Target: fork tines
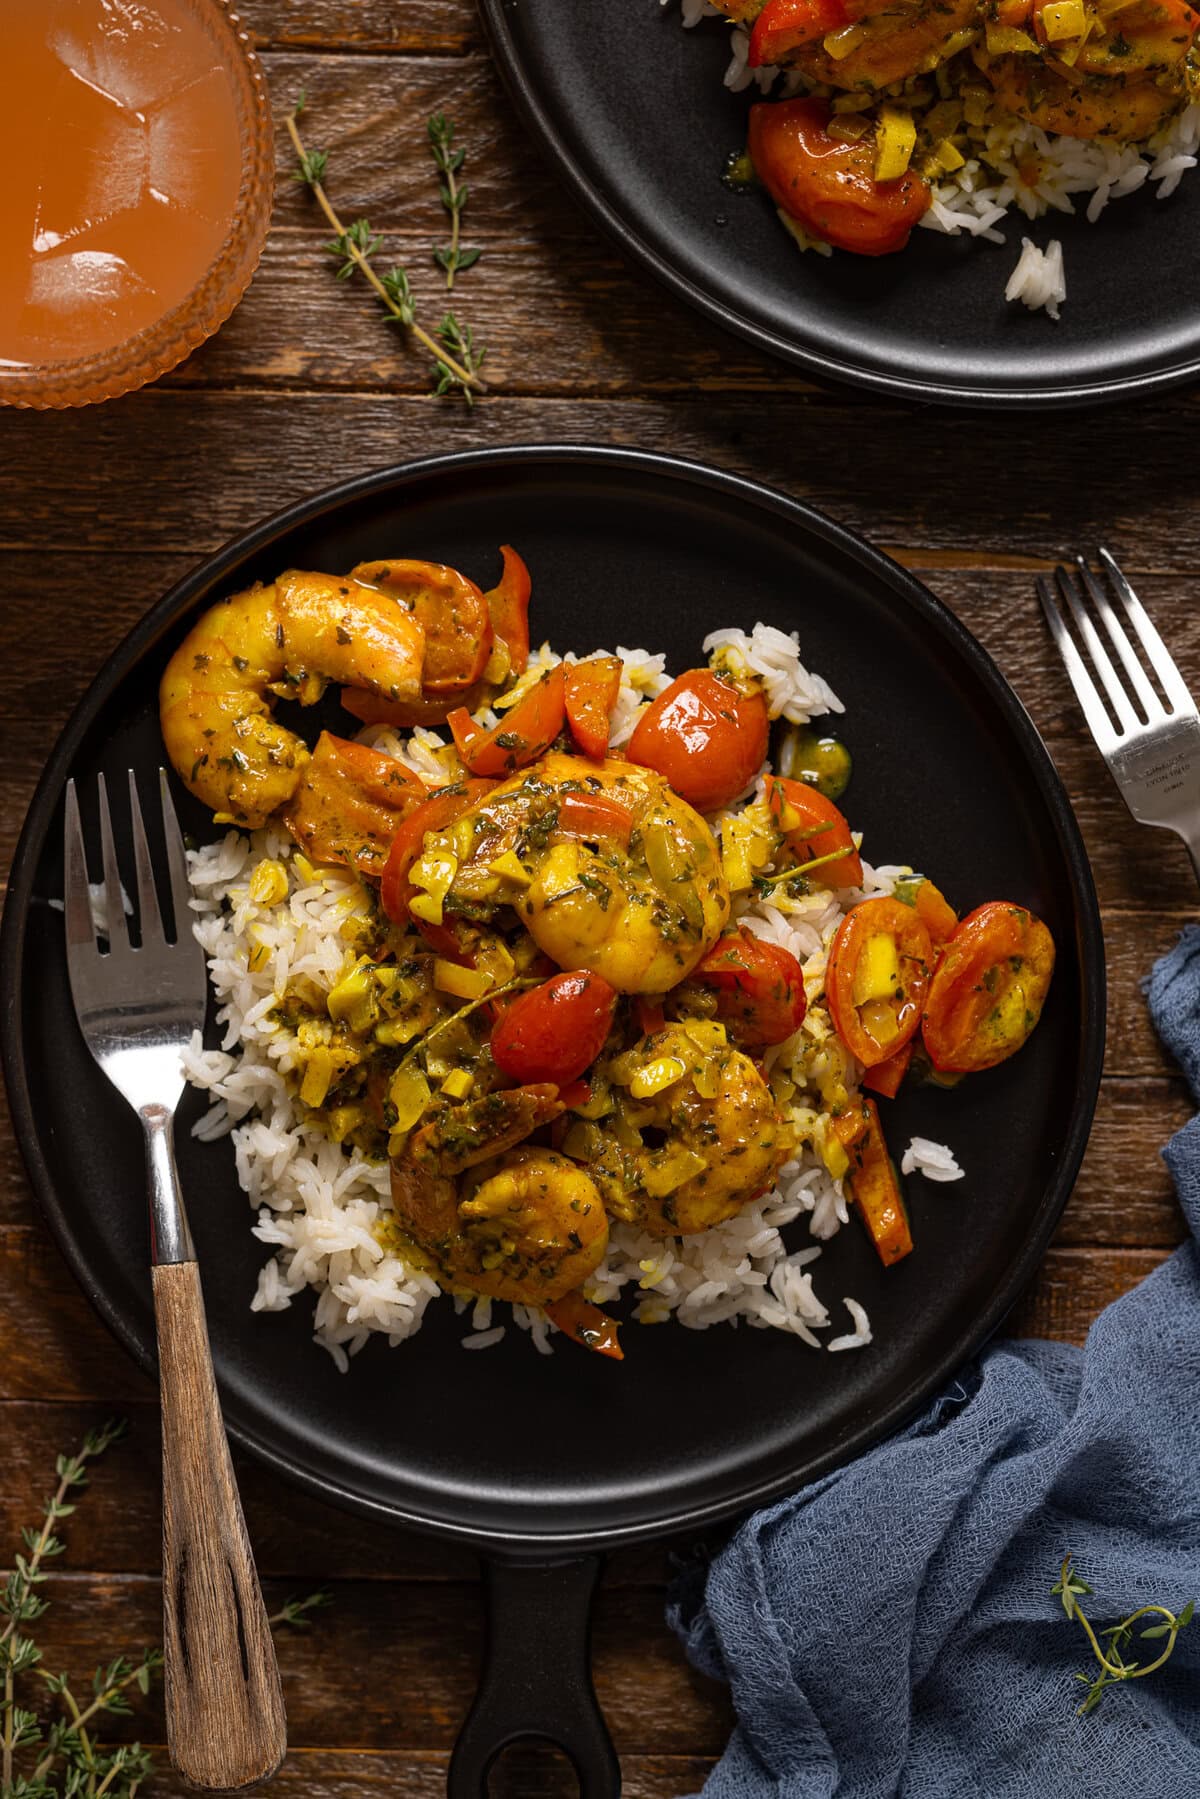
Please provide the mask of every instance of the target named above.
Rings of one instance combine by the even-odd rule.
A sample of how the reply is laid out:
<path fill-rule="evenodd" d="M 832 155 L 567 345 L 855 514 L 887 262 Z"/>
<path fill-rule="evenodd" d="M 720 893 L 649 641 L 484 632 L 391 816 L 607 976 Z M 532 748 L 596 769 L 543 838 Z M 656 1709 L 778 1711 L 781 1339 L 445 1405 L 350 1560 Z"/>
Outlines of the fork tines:
<path fill-rule="evenodd" d="M 1102 573 L 1096 574 L 1081 555 L 1076 555 L 1074 571 L 1058 566 L 1054 576 L 1091 664 L 1090 669 L 1071 635 L 1049 578 L 1039 575 L 1036 585 L 1046 618 L 1090 728 L 1101 750 L 1106 753 L 1128 738 L 1173 717 L 1196 716 L 1196 706 L 1169 652 L 1111 553 L 1102 546 L 1097 551 Z M 1107 590 L 1114 594 L 1161 688 L 1162 698 L 1152 684 Z M 1126 675 L 1124 684 L 1087 608 L 1089 600 Z M 1090 671 L 1095 670 L 1109 704 L 1107 710 Z"/>
<path fill-rule="evenodd" d="M 141 948 L 165 947 L 177 941 L 181 927 L 186 933 L 188 882 L 184 844 L 163 768 L 159 769 L 159 796 L 171 900 L 169 908 L 161 909 L 134 771 L 128 771 L 131 830 L 136 878 L 138 922 Z M 66 786 L 64 833 L 64 897 L 68 946 L 94 945 L 97 934 L 91 904 L 88 869 L 75 782 L 72 778 Z M 110 954 L 122 957 L 137 953 L 131 943 L 105 776 L 101 772 L 97 778 L 101 854 L 108 930 L 98 933 L 107 939 Z"/>

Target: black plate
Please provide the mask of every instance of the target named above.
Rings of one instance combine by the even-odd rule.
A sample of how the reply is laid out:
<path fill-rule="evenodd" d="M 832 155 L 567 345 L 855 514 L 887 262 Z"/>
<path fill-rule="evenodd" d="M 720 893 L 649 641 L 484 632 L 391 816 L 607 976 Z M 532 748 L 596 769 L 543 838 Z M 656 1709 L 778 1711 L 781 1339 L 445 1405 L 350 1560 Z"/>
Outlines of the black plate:
<path fill-rule="evenodd" d="M 154 1359 L 139 1128 L 88 1057 L 70 1010 L 59 912 L 61 793 L 70 772 L 90 795 L 96 770 L 139 769 L 146 790 L 161 756 L 155 690 L 164 660 L 186 624 L 215 597 L 291 564 L 333 569 L 396 551 L 460 565 L 489 582 L 501 540 L 517 543 L 533 571 L 535 627 L 566 647 L 645 643 L 687 667 L 714 625 L 762 620 L 799 629 L 806 661 L 827 676 L 848 705 L 843 731 L 856 763 L 848 807 L 874 861 L 908 860 L 933 874 L 961 908 L 998 896 L 1029 904 L 1051 924 L 1061 956 L 1044 1022 L 1020 1058 L 952 1093 L 920 1090 L 889 1108 L 889 1134 L 899 1150 L 915 1130 L 956 1147 L 968 1178 L 951 1189 L 910 1181 L 916 1253 L 886 1274 L 853 1220 L 818 1263 L 817 1283 L 843 1329 L 842 1294 L 863 1299 L 877 1335 L 868 1352 L 827 1357 L 773 1331 L 629 1327 L 622 1367 L 569 1348 L 542 1359 L 515 1329 L 497 1350 L 466 1355 L 451 1307 L 435 1306 L 418 1338 L 397 1352 L 374 1340 L 344 1377 L 311 1341 L 308 1301 L 273 1316 L 248 1310 L 262 1259 L 228 1144 L 198 1145 L 186 1128 L 200 1108 L 192 1095 L 179 1136 L 183 1177 L 204 1275 L 215 1360 L 229 1427 L 243 1446 L 323 1496 L 372 1515 L 518 1551 L 586 1548 L 712 1520 L 789 1488 L 857 1452 L 897 1424 L 983 1341 L 1032 1275 L 1069 1190 L 1084 1146 L 1099 1076 L 1104 1014 L 1102 942 L 1092 884 L 1070 807 L 1034 727 L 990 660 L 952 615 L 900 568 L 808 508 L 731 476 L 635 452 L 531 447 L 453 456 L 363 478 L 297 507 L 232 545 L 185 580 L 132 632 L 75 713 L 44 772 L 17 854 L 3 940 L 3 1044 L 19 1138 L 41 1203 L 78 1279 L 117 1335 L 148 1368 Z M 190 824 L 214 834 L 200 807 L 189 806 Z"/>
<path fill-rule="evenodd" d="M 733 194 L 721 182 L 726 156 L 744 146 L 750 94 L 729 94 L 721 80 L 729 58 L 727 26 L 717 19 L 683 31 L 677 0 L 479 0 L 499 67 L 528 125 L 575 195 L 626 252 L 709 319 L 812 374 L 912 399 L 986 406 L 1081 406 L 1165 389 L 1200 377 L 1200 314 L 1196 302 L 1196 245 L 1200 238 L 1200 178 L 1188 177 L 1167 202 L 1146 191 L 1111 204 L 1097 225 L 1055 213 L 1031 225 L 1011 210 L 1004 247 L 917 230 L 904 253 L 880 259 L 798 253 L 763 193 Z M 1055 235 L 1063 241 L 1068 294 L 1059 322 L 1004 301 L 1004 288 L 1025 234 L 1044 247 Z"/>

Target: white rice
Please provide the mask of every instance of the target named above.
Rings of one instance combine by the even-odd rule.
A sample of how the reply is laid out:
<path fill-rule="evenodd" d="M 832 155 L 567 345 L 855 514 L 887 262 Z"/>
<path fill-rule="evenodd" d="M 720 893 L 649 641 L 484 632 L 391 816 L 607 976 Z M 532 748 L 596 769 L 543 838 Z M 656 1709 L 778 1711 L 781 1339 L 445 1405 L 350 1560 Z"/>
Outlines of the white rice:
<path fill-rule="evenodd" d="M 915 1135 L 904 1152 L 901 1162 L 901 1172 L 908 1176 L 918 1171 L 931 1181 L 945 1183 L 959 1180 L 964 1177 L 964 1171 L 959 1165 L 951 1149 L 946 1145 Z"/>
<path fill-rule="evenodd" d="M 1065 299 L 1066 289 L 1061 242 L 1054 238 L 1043 251 L 1027 237 L 1022 239 L 1022 253 L 1005 289 L 1005 298 L 1010 303 L 1020 300 L 1031 310 L 1044 308 L 1053 320 L 1058 321 L 1060 303 Z"/>
<path fill-rule="evenodd" d="M 965 234 L 999 244 L 1008 242 L 1000 226 L 1014 208 L 1030 222 L 1050 212 L 1074 215 L 1074 195 L 1087 195 L 1086 219 L 1094 224 L 1108 204 L 1151 184 L 1159 200 L 1167 200 L 1200 157 L 1200 103 L 1188 104 L 1143 144 L 1122 144 L 1110 139 L 1085 140 L 1051 134 L 1017 118 L 972 133 L 977 147 L 961 168 L 933 183 L 930 207 L 918 222 L 923 229 L 953 236 Z M 1006 297 L 1057 319 L 1066 291 L 1061 242 L 1054 238 L 1041 251 L 1024 238 L 1022 255 L 1006 287 Z M 752 87 L 783 99 L 809 90 L 798 71 L 769 66 L 753 70 L 748 65 L 750 34 L 746 27 L 730 27 L 730 60 L 723 80 L 736 93 Z M 779 216 L 800 249 L 830 255 L 833 249 L 780 211 Z M 681 0 L 682 21 L 688 28 L 722 13 L 706 0 Z"/>
<path fill-rule="evenodd" d="M 419 1329 L 426 1306 L 441 1293 L 434 1280 L 380 1242 L 377 1229 L 390 1212 L 389 1167 L 332 1142 L 306 1116 L 295 1096 L 296 1039 L 275 1010 L 291 984 L 303 977 L 325 992 L 335 985 L 352 953 L 343 934 L 367 909 L 363 889 L 346 871 L 308 866 L 284 831 L 270 828 L 248 836 L 233 832 L 189 855 L 196 934 L 206 951 L 223 1033 L 220 1047 L 206 1050 L 197 1035 L 184 1058 L 187 1078 L 213 1102 L 194 1130 L 201 1139 L 231 1136 L 238 1179 L 256 1213 L 254 1233 L 269 1251 L 251 1304 L 258 1311 L 284 1310 L 306 1289 L 315 1291 L 314 1336 L 343 1370 L 374 1333 L 396 1346 Z M 614 1224 L 605 1260 L 585 1285 L 586 1296 L 602 1306 L 627 1296 L 642 1324 L 675 1321 L 693 1330 L 724 1322 L 784 1330 L 817 1349 L 830 1327 L 829 1311 L 814 1289 L 812 1265 L 848 1217 L 846 1197 L 817 1152 L 823 1127 L 818 1099 L 800 1086 L 792 1106 L 804 1146 L 780 1172 L 776 1188 L 712 1231 L 666 1241 Z M 800 1031 L 765 1057 L 806 1082 L 820 1068 L 833 1027 L 821 1003 L 827 948 L 847 908 L 868 893 L 887 893 L 904 869 L 864 867 L 863 889 L 756 900 L 738 895 L 734 913 L 750 931 L 790 949 L 803 967 L 809 1010 Z M 803 666 L 796 637 L 759 624 L 752 632 L 715 632 L 704 645 L 762 675 L 773 714 L 800 722 L 843 707 L 826 682 Z M 539 1310 L 483 1300 L 457 1302 L 471 1328 L 462 1346 L 482 1350 L 504 1340 L 499 1311 L 548 1354 L 553 1328 Z M 614 718 L 614 742 L 625 742 L 643 706 L 669 682 L 662 656 L 621 648 L 624 679 Z M 414 732 L 408 739 L 376 726 L 360 736 L 397 755 L 435 786 L 458 768 L 452 750 L 435 731 Z M 251 898 L 250 874 L 265 857 L 286 869 L 288 893 L 273 904 Z M 871 1341 L 869 1320 L 857 1301 L 846 1300 L 855 1329 L 827 1343 L 830 1349 L 861 1348 Z M 544 648 L 537 667 L 557 659 Z"/>

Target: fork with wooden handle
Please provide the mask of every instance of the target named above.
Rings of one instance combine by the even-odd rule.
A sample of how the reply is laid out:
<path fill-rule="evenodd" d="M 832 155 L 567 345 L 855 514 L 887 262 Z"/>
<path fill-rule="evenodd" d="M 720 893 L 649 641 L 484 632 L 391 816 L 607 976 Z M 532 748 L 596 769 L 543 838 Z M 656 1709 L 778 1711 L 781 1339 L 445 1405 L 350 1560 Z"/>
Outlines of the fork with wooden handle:
<path fill-rule="evenodd" d="M 206 978 L 203 954 L 188 927 L 186 858 L 164 775 L 158 771 L 171 905 L 161 910 L 133 773 L 129 773 L 130 821 L 138 901 L 140 948 L 131 944 L 104 777 L 99 776 L 99 825 L 108 922 L 99 929 L 108 950 L 98 948 L 75 783 L 66 791 L 64 899 L 69 980 L 80 1028 L 94 1059 L 137 1114 L 144 1130 L 151 1215 L 152 1284 L 157 1328 L 162 1411 L 164 1651 L 168 1745 L 179 1773 L 196 1786 L 226 1791 L 253 1785 L 274 1773 L 286 1750 L 286 1724 L 274 1647 L 237 1491 L 213 1373 L 199 1273 L 176 1169 L 172 1139 L 173 1115 L 183 1091 L 182 1052 L 205 1018 Z"/>

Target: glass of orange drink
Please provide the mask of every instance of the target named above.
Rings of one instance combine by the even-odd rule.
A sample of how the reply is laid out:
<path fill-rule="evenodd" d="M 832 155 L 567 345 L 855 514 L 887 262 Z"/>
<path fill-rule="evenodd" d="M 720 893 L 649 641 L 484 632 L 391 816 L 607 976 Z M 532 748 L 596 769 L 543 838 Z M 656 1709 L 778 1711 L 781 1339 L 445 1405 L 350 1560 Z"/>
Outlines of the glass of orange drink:
<path fill-rule="evenodd" d="M 260 259 L 270 219 L 274 165 L 272 124 L 264 74 L 230 0 L 17 0 L 0 6 L 5 28 L 1 84 L 10 150 L 0 194 L 0 403 L 38 407 L 77 406 L 128 392 L 175 366 L 224 321 L 242 296 Z"/>

